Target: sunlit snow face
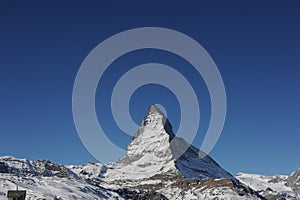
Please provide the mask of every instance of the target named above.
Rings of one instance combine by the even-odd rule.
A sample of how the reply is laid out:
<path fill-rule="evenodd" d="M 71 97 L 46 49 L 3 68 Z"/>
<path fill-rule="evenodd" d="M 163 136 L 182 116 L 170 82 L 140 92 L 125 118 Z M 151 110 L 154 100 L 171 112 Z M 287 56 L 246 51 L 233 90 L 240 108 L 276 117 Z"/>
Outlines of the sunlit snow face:
<path fill-rule="evenodd" d="M 144 119 L 144 127 L 150 129 L 158 129 L 163 128 L 164 124 L 164 119 L 163 119 L 164 117 L 158 113 L 153 113 L 149 115 Z"/>

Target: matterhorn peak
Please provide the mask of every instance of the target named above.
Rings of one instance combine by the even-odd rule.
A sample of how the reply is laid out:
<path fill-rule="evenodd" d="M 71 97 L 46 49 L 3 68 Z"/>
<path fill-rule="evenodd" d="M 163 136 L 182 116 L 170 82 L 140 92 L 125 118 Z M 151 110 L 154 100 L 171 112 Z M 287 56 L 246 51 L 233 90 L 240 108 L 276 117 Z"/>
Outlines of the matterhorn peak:
<path fill-rule="evenodd" d="M 163 112 L 154 104 L 151 104 L 148 109 L 148 115 L 153 113 L 157 113 L 163 116 L 165 116 Z"/>
<path fill-rule="evenodd" d="M 151 104 L 148 109 L 147 115 L 146 115 L 142 121 L 141 127 L 140 127 L 136 136 L 145 129 L 149 129 L 153 131 L 155 130 L 157 131 L 162 130 L 164 129 L 166 133 L 170 135 L 171 136 L 171 140 L 174 136 L 174 135 L 171 124 L 170 123 L 163 112 L 155 105 L 153 104 Z"/>
<path fill-rule="evenodd" d="M 223 169 L 211 158 L 203 152 L 188 143 L 182 138 L 177 137 L 173 132 L 171 124 L 162 111 L 156 106 L 153 104 L 149 106 L 147 114 L 143 119 L 140 127 L 127 148 L 126 154 L 118 163 L 124 166 L 127 173 L 130 169 L 134 169 L 134 173 L 141 172 L 140 174 L 147 176 L 151 176 L 156 174 L 163 173 L 179 174 L 188 178 L 233 178 L 230 174 Z M 206 155 L 201 158 L 199 157 L 199 153 Z"/>

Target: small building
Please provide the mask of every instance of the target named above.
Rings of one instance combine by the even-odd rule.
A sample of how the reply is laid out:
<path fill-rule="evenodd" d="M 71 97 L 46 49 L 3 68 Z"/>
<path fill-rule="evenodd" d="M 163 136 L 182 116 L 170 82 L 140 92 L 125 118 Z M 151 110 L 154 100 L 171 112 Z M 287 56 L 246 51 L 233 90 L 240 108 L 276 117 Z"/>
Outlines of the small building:
<path fill-rule="evenodd" d="M 26 190 L 10 190 L 7 192 L 7 196 L 8 200 L 25 200 L 26 194 Z"/>

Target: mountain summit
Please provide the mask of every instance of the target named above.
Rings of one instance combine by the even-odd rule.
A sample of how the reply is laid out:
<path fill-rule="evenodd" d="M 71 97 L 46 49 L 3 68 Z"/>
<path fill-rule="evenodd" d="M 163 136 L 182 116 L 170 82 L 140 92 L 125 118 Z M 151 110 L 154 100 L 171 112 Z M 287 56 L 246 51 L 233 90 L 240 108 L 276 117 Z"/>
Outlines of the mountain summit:
<path fill-rule="evenodd" d="M 184 139 L 176 137 L 173 132 L 172 127 L 169 121 L 165 116 L 163 112 L 158 109 L 155 105 L 151 105 L 148 110 L 147 114 L 144 118 L 139 129 L 128 146 L 126 154 L 119 162 L 125 166 L 134 169 L 134 173 L 142 173 L 146 176 L 162 173 L 175 174 L 179 174 L 187 178 L 230 178 L 235 179 L 230 174 L 223 169 L 211 158 L 203 152 L 193 146 L 190 146 Z M 203 159 L 199 157 L 199 151 L 203 155 Z"/>

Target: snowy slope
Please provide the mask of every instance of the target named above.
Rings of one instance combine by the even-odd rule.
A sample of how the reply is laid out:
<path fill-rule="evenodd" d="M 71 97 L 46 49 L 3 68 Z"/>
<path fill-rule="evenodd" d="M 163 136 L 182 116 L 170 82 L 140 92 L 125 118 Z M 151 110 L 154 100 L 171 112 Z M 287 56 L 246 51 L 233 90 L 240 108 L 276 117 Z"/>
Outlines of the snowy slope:
<path fill-rule="evenodd" d="M 268 176 L 252 174 L 238 173 L 236 176 L 237 180 L 238 179 L 243 183 L 249 186 L 260 193 L 260 194 L 268 199 L 300 199 L 299 193 L 298 195 L 296 191 L 297 190 L 294 190 L 292 185 L 288 184 L 289 176 L 282 175 L 272 176 Z"/>
<path fill-rule="evenodd" d="M 16 190 L 16 183 L 18 183 L 19 190 L 26 190 L 27 194 L 27 199 L 47 199 L 52 200 L 56 198 L 71 199 L 117 199 L 118 196 L 120 200 L 121 199 L 118 194 L 107 190 L 89 185 L 84 181 L 55 177 L 21 177 L 13 176 L 6 174 L 0 174 L 0 199 L 5 199 L 6 197 L 7 190 Z"/>
<path fill-rule="evenodd" d="M 0 199 L 6 199 L 7 190 L 15 190 L 18 184 L 18 190 L 27 190 L 27 199 L 47 199 L 52 200 L 57 198 L 68 199 L 122 199 L 117 193 L 98 187 L 88 184 L 85 180 L 79 179 L 74 173 L 64 166 L 52 163 L 49 161 L 31 161 L 24 159 L 19 159 L 12 157 L 4 156 L 6 157 L 0 157 Z"/>

